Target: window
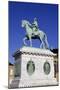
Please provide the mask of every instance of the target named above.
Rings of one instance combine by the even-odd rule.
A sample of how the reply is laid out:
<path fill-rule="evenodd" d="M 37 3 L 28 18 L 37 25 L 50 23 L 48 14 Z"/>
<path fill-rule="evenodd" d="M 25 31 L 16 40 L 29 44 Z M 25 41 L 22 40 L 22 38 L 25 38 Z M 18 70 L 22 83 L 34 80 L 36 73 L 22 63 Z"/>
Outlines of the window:
<path fill-rule="evenodd" d="M 10 72 L 10 75 L 13 75 L 13 70 L 11 68 Z"/>

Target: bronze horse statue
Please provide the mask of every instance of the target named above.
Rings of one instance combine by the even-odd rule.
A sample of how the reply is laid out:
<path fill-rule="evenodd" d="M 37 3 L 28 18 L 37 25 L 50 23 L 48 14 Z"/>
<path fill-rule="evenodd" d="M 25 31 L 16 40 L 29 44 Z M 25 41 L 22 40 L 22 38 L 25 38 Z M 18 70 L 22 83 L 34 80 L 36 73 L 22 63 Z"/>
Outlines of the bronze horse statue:
<path fill-rule="evenodd" d="M 32 39 L 39 39 L 41 41 L 40 48 L 48 49 L 49 47 L 46 34 L 42 31 L 38 29 L 37 31 L 33 32 L 33 28 L 32 28 L 30 23 L 28 23 L 30 22 L 26 20 L 22 20 L 22 28 L 23 26 L 26 30 L 26 35 L 23 39 L 24 45 L 27 45 L 25 41 L 26 40 L 30 40 L 30 45 L 32 48 Z"/>

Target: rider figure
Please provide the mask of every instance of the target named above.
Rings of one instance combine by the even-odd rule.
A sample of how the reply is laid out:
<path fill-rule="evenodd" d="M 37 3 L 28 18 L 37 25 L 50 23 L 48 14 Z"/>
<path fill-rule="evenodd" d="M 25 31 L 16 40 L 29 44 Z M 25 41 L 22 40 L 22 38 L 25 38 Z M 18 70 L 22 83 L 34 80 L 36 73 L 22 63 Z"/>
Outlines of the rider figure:
<path fill-rule="evenodd" d="M 32 24 L 33 29 L 33 33 L 36 33 L 34 32 L 38 31 L 38 27 L 37 18 L 34 18 L 34 22 Z"/>

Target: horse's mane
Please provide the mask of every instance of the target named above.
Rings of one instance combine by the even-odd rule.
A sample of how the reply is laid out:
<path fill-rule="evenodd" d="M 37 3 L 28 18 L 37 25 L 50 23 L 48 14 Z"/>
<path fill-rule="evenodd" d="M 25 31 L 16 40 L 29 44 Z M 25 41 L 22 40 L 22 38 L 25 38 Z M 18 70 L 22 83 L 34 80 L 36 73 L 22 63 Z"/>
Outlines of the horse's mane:
<path fill-rule="evenodd" d="M 30 26 L 31 24 L 27 19 L 26 21 L 25 19 L 21 21 L 28 23 Z"/>

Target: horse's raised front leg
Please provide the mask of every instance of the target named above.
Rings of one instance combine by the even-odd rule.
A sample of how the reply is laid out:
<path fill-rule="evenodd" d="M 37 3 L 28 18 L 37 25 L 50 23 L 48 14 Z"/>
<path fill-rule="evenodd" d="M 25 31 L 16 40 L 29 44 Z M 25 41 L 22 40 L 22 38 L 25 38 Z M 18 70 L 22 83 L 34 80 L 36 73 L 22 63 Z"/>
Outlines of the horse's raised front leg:
<path fill-rule="evenodd" d="M 24 45 L 27 45 L 25 41 L 26 39 L 27 41 L 27 37 L 24 37 L 23 40 Z"/>

